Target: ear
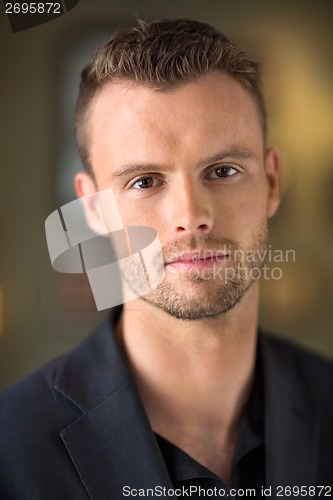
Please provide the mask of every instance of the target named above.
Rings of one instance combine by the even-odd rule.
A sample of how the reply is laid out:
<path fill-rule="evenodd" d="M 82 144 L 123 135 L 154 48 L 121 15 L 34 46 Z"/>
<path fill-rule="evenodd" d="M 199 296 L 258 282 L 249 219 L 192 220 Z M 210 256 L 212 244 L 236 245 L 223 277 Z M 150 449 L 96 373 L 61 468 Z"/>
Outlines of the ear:
<path fill-rule="evenodd" d="M 97 187 L 94 180 L 91 175 L 86 172 L 80 172 L 75 175 L 74 180 L 74 186 L 77 197 L 80 198 L 94 193 L 97 191 Z"/>
<path fill-rule="evenodd" d="M 74 186 L 76 194 L 82 203 L 87 224 L 92 230 L 98 234 L 103 234 L 107 232 L 103 213 L 98 194 L 97 186 L 92 176 L 85 172 L 80 172 L 74 176 Z"/>
<path fill-rule="evenodd" d="M 123 224 L 112 188 L 100 190 L 92 177 L 87 172 L 79 172 L 74 179 L 74 185 L 76 193 L 82 203 L 87 224 L 96 234 L 104 235 L 123 228 Z"/>
<path fill-rule="evenodd" d="M 268 186 L 268 191 L 267 214 L 269 218 L 274 216 L 279 206 L 280 202 L 280 187 L 279 183 L 280 177 L 281 163 L 280 154 L 276 148 L 268 148 L 265 152 L 265 170 Z"/>

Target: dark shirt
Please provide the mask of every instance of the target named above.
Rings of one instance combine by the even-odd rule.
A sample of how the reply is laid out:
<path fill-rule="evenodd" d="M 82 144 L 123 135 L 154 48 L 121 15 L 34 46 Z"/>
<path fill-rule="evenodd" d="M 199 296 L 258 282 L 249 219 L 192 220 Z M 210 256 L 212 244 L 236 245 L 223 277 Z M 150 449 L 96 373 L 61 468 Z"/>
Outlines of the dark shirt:
<path fill-rule="evenodd" d="M 216 493 L 211 497 L 215 498 L 222 497 L 223 491 L 218 495 L 218 490 L 225 490 L 225 496 L 237 498 L 233 490 L 230 495 L 230 489 L 236 490 L 255 489 L 256 493 L 252 494 L 252 498 L 261 497 L 261 489 L 265 484 L 264 430 L 264 415 L 263 384 L 259 356 L 257 362 L 252 390 L 241 421 L 235 455 L 232 463 L 231 476 L 228 484 L 222 479 L 202 465 L 178 447 L 161 436 L 156 435 L 157 440 L 175 489 L 188 492 L 192 489 L 190 498 L 195 499 L 205 497 L 204 489 L 208 498 L 210 492 L 206 491 L 215 489 Z M 180 495 L 178 490 L 176 498 L 186 498 L 187 492 Z M 243 491 L 239 495 L 244 497 Z M 201 495 L 198 494 L 201 487 Z"/>

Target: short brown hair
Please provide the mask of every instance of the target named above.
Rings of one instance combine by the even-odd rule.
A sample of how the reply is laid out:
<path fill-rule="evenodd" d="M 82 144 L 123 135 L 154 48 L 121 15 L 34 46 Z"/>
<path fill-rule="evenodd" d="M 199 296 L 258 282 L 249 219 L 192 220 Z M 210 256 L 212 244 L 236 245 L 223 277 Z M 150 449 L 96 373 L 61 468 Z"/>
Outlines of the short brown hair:
<path fill-rule="evenodd" d="M 217 69 L 229 74 L 238 81 L 254 98 L 258 107 L 264 139 L 266 139 L 266 115 L 261 82 L 260 66 L 247 53 L 228 38 L 209 25 L 196 21 L 184 19 L 164 20 L 148 22 L 140 20 L 137 26 L 118 31 L 96 50 L 91 62 L 82 70 L 80 89 L 76 107 L 75 120 L 77 144 L 82 163 L 88 172 L 92 174 L 89 151 L 88 116 L 89 106 L 97 92 L 109 81 L 132 81 L 162 90 L 167 90 L 184 82 L 188 82 Z"/>

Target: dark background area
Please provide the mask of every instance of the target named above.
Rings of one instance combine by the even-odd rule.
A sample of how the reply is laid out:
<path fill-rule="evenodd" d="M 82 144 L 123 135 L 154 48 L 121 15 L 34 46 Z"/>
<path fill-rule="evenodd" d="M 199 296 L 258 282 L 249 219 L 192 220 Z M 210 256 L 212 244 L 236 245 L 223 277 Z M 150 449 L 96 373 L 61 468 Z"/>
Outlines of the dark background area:
<path fill-rule="evenodd" d="M 192 0 L 139 1 L 81 0 L 73 9 L 55 20 L 14 34 L 4 12 L 4 5 L 0 5 L 0 139 L 1 143 L 0 184 L 0 389 L 5 388 L 36 367 L 78 343 L 107 312 L 95 312 L 84 277 L 56 273 L 51 267 L 46 244 L 44 226 L 46 217 L 58 207 L 74 198 L 70 177 L 81 168 L 76 154 L 72 125 L 72 117 L 80 70 L 95 46 L 117 27 L 132 24 L 135 18 L 188 17 L 213 24 L 263 61 L 265 73 L 264 82 L 269 118 L 269 142 L 279 146 L 283 159 L 282 193 L 283 202 L 278 214 L 271 223 L 271 249 L 295 250 L 296 262 L 273 263 L 283 269 L 282 279 L 262 281 L 261 320 L 263 327 L 325 356 L 333 359 L 333 111 L 333 4 L 329 1 L 281 1 L 209 0 L 205 2 Z"/>

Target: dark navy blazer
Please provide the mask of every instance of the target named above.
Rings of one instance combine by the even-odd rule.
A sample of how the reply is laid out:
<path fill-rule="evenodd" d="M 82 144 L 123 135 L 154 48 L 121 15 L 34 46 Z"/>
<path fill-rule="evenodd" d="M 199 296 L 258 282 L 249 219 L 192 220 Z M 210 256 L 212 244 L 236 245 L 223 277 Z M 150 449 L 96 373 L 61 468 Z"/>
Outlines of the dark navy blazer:
<path fill-rule="evenodd" d="M 0 500 L 123 500 L 123 486 L 137 488 L 172 487 L 171 481 L 135 385 L 110 327 L 110 319 L 106 319 L 98 329 L 71 353 L 51 362 L 0 395 Z M 276 338 L 259 334 L 259 351 L 263 365 L 265 404 L 265 424 L 266 484 L 274 489 L 278 486 L 333 485 L 333 365 Z"/>

